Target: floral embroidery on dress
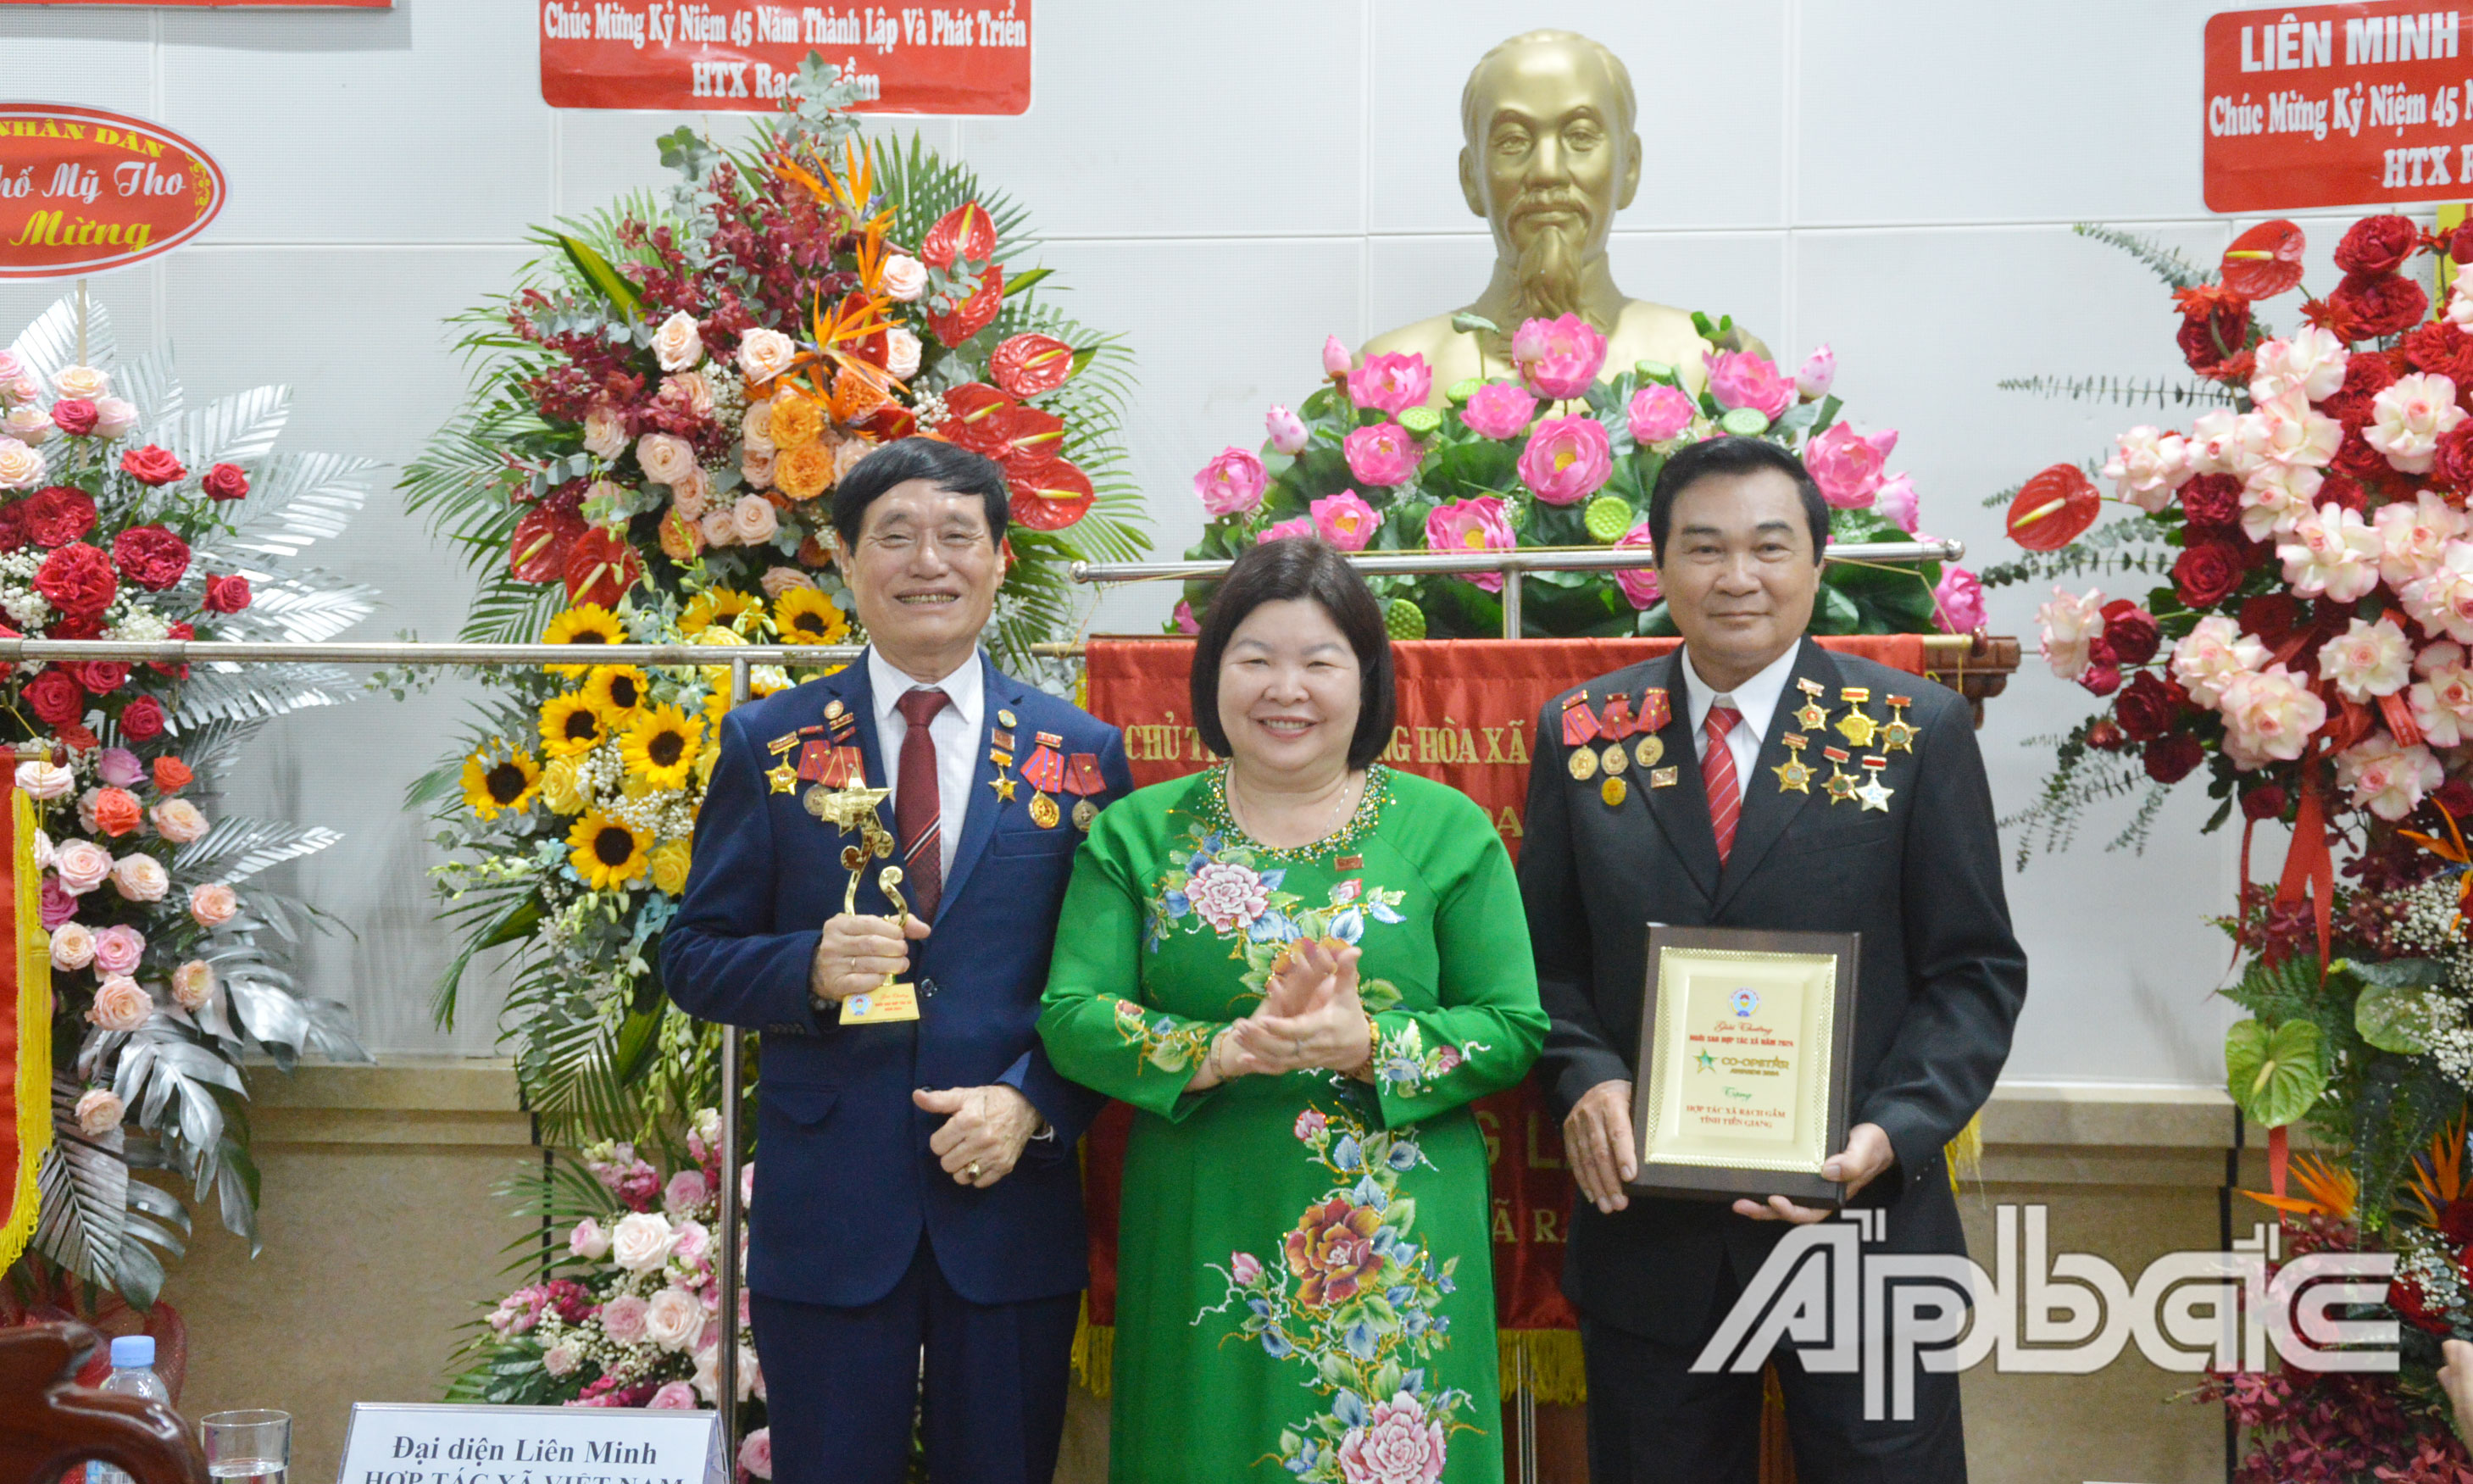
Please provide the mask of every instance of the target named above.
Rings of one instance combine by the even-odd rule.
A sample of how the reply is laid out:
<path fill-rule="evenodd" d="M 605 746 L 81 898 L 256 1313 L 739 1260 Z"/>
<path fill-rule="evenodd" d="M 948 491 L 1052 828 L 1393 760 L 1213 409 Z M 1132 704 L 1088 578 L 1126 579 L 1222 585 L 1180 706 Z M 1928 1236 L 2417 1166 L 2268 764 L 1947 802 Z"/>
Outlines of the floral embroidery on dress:
<path fill-rule="evenodd" d="M 1427 1161 L 1410 1131 L 1381 1130 L 1349 1114 L 1309 1107 L 1297 1118 L 1292 1132 L 1334 1181 L 1284 1234 L 1274 1262 L 1241 1251 L 1222 1269 L 1227 1296 L 1210 1314 L 1243 1306 L 1237 1333 L 1260 1343 L 1271 1359 L 1303 1364 L 1302 1385 L 1322 1401 L 1314 1415 L 1281 1430 L 1277 1456 L 1287 1472 L 1311 1484 L 1433 1484 L 1445 1470 L 1452 1432 L 1481 1429 L 1461 1415 L 1475 1412 L 1477 1399 L 1463 1389 L 1429 1387 L 1429 1365 L 1449 1342 L 1450 1317 L 1435 1311 L 1455 1286 L 1456 1256 L 1441 1258 L 1413 1240 L 1416 1201 L 1399 1192 L 1401 1178 Z"/>
<path fill-rule="evenodd" d="M 1115 1004 L 1115 1026 L 1121 1043 L 1141 1048 L 1143 1062 L 1174 1074 L 1201 1061 L 1207 1055 L 1216 1028 L 1207 1023 L 1182 1020 L 1167 1015 L 1148 1016 L 1137 1002 L 1119 998 Z"/>
<path fill-rule="evenodd" d="M 1416 1097 L 1431 1089 L 1431 1085 L 1490 1046 L 1472 1041 L 1464 1047 L 1446 1042 L 1427 1050 L 1419 1023 L 1411 1020 L 1398 1030 L 1381 1035 L 1372 1068 L 1378 1083 L 1397 1097 Z M 1373 996 L 1368 995 L 1367 1008 L 1374 1011 Z"/>
<path fill-rule="evenodd" d="M 1284 889 L 1287 866 L 1263 866 L 1256 849 L 1206 825 L 1196 824 L 1179 845 L 1180 864 L 1163 874 L 1146 906 L 1145 945 L 1155 953 L 1175 934 L 1210 932 L 1233 944 L 1231 957 L 1245 962 L 1244 985 L 1260 994 L 1281 949 L 1302 938 L 1359 943 L 1369 922 L 1400 923 L 1406 921 L 1397 909 L 1407 899 L 1405 890 L 1374 886 L 1354 875 L 1332 885 L 1325 904 L 1306 908 L 1303 896 Z"/>

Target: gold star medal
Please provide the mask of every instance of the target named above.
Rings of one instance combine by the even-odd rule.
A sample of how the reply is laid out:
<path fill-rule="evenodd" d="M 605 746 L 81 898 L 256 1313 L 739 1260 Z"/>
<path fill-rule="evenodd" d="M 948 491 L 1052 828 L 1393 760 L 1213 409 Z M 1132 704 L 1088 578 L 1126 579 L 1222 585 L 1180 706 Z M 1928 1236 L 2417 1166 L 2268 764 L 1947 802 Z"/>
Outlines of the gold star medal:
<path fill-rule="evenodd" d="M 1822 784 L 1832 805 L 1855 798 L 1858 784 L 1858 778 L 1843 771 L 1842 765 L 1851 759 L 1851 754 L 1841 749 L 1832 746 L 1824 746 L 1823 754 L 1832 766 L 1832 774 Z"/>
<path fill-rule="evenodd" d="M 1815 772 L 1802 761 L 1801 751 L 1808 743 L 1808 738 L 1798 733 L 1782 733 L 1781 739 L 1790 753 L 1788 761 L 1772 769 L 1778 778 L 1780 793 L 1790 791 L 1808 794 Z"/>
<path fill-rule="evenodd" d="M 1865 756 L 1861 761 L 1861 767 L 1869 772 L 1870 777 L 1855 793 L 1864 810 L 1877 810 L 1887 813 L 1889 801 L 1894 791 L 1883 784 L 1882 774 L 1888 762 L 1885 755 Z"/>
<path fill-rule="evenodd" d="M 1879 729 L 1879 742 L 1884 753 L 1902 751 L 1911 754 L 1913 743 L 1920 731 L 1904 718 L 1904 709 L 1913 704 L 1910 697 L 1891 695 L 1885 699 L 1892 710 L 1891 718 Z"/>
<path fill-rule="evenodd" d="M 1606 777 L 1600 786 L 1601 799 L 1608 807 L 1618 807 L 1624 802 L 1628 793 L 1628 785 L 1621 777 Z"/>
<path fill-rule="evenodd" d="M 989 784 L 1000 803 L 1012 803 L 1016 798 L 1016 779 L 1001 774 L 989 780 Z"/>
<path fill-rule="evenodd" d="M 1822 703 L 1826 688 L 1810 679 L 1797 681 L 1798 687 L 1807 695 L 1807 702 L 1792 714 L 1798 726 L 1807 732 L 1823 730 L 1827 725 L 1827 708 Z"/>
<path fill-rule="evenodd" d="M 1842 687 L 1840 693 L 1841 699 L 1851 708 L 1836 722 L 1836 729 L 1851 746 L 1860 749 L 1871 746 L 1879 724 L 1861 708 L 1870 699 L 1869 687 Z"/>
<path fill-rule="evenodd" d="M 784 760 L 764 775 L 770 785 L 770 792 L 777 794 L 794 794 L 799 780 L 796 770 Z"/>

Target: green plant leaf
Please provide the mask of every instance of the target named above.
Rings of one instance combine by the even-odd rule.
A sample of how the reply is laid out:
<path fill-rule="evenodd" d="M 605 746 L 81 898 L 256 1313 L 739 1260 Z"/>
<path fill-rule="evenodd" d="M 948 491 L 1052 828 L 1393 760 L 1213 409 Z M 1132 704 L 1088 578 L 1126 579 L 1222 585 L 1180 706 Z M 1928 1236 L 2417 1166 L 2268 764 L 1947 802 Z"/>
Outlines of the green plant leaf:
<path fill-rule="evenodd" d="M 641 297 L 633 284 L 620 275 L 599 251 L 572 235 L 553 232 L 547 234 L 561 248 L 579 273 L 629 320 L 642 319 Z"/>
<path fill-rule="evenodd" d="M 2319 1097 L 2327 1078 L 2323 1037 L 2315 1022 L 2291 1019 L 2271 1029 L 2254 1018 L 2233 1025 L 2226 1041 L 2227 1090 L 2245 1116 L 2269 1130 L 2292 1124 L 2307 1113 Z"/>
<path fill-rule="evenodd" d="M 2408 1055 L 2423 1055 L 2431 1049 L 2423 1030 L 2432 1023 L 2431 1011 L 2435 991 L 2429 987 L 2389 983 L 2372 983 L 2365 988 L 2355 1002 L 2355 1027 L 2364 1040 L 2379 1050 Z"/>

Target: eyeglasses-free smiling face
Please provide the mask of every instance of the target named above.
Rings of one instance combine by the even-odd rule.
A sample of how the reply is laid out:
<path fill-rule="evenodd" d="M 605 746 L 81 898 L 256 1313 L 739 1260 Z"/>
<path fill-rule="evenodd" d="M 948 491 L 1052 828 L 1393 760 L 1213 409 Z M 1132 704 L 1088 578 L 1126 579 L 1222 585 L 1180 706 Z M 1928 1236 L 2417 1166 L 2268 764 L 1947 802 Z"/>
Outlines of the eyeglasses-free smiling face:
<path fill-rule="evenodd" d="M 1219 720 L 1237 762 L 1248 769 L 1276 774 L 1309 774 L 1344 766 L 1362 706 L 1362 678 L 1356 651 L 1330 613 L 1310 598 L 1262 602 L 1236 626 L 1221 658 L 1218 682 Z"/>
<path fill-rule="evenodd" d="M 1670 613 L 1706 679 L 1723 684 L 1737 683 L 1756 674 L 1796 643 L 1810 623 L 1820 574 L 1802 497 L 1792 478 L 1773 468 L 1739 474 L 1708 474 L 1689 485 L 1674 500 L 1659 570 Z"/>
<path fill-rule="evenodd" d="M 892 664 L 922 679 L 942 678 L 967 658 L 988 622 L 1007 567 L 1007 555 L 992 539 L 981 495 L 955 493 L 928 480 L 916 478 L 894 486 L 868 505 L 854 548 L 844 553 L 844 570 L 857 612 L 872 641 Z"/>

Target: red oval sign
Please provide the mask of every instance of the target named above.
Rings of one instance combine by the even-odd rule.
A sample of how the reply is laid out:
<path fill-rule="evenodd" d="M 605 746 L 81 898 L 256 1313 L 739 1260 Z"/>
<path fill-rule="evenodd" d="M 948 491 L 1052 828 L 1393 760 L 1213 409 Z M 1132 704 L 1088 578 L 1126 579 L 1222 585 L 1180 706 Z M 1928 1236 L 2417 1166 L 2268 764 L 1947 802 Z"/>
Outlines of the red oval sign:
<path fill-rule="evenodd" d="M 0 103 L 0 280 L 86 275 L 127 266 L 166 252 L 202 231 L 223 206 L 228 186 L 220 164 L 180 135 L 140 119 L 78 106 Z"/>

